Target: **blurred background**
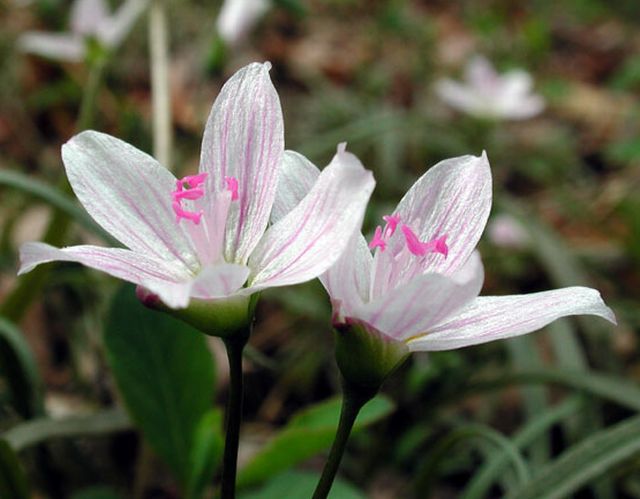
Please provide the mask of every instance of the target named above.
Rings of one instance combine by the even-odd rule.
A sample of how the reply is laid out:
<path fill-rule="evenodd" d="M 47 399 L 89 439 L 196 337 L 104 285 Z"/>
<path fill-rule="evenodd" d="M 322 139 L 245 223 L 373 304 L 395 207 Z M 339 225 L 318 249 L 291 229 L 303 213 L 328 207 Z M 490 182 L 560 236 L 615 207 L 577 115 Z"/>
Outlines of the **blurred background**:
<path fill-rule="evenodd" d="M 413 355 L 385 385 L 382 412 L 352 438 L 334 497 L 406 498 L 517 497 L 640 498 L 640 424 L 629 426 L 640 407 L 638 332 L 640 322 L 640 9 L 633 0 L 510 1 L 344 0 L 282 0 L 242 6 L 225 21 L 219 17 L 221 2 L 167 0 L 171 123 L 174 134 L 170 168 L 178 177 L 197 170 L 203 124 L 222 83 L 248 61 L 272 61 L 271 75 L 283 105 L 287 147 L 305 154 L 321 168 L 329 162 L 338 143 L 344 140 L 378 179 L 363 230 L 369 234 L 419 176 L 443 158 L 487 151 L 493 172 L 494 208 L 480 247 L 486 273 L 483 295 L 533 292 L 573 285 L 596 287 L 618 316 L 617 328 L 593 317 L 561 320 L 530 336 L 455 351 Z M 101 70 L 89 128 L 107 132 L 151 153 L 153 149 L 148 14 L 144 9 L 110 51 L 90 36 L 76 61 L 33 53 L 21 37 L 28 31 L 69 32 L 71 4 L 61 0 L 7 0 L 0 5 L 0 368 L 0 428 L 8 445 L 1 448 L 4 481 L 17 466 L 36 497 L 115 498 L 183 498 L 174 466 L 158 451 L 153 429 L 139 429 L 121 409 L 121 390 L 103 340 L 104 331 L 118 321 L 112 301 L 135 307 L 118 281 L 75 264 L 52 264 L 25 285 L 16 277 L 18 248 L 21 242 L 46 239 L 58 245 L 108 243 L 66 189 L 59 147 L 81 128 L 79 116 L 97 66 Z M 253 466 L 242 497 L 298 497 L 294 485 L 318 474 L 331 436 L 291 431 L 290 421 L 305 408 L 340 393 L 327 298 L 318 282 L 263 293 L 246 363 L 246 400 L 240 462 Z M 215 390 L 209 391 L 218 413 L 225 400 L 226 368 L 222 346 L 215 339 L 207 342 L 215 360 Z M 469 64 L 482 56 L 490 63 L 488 90 L 474 79 Z M 289 431 L 278 452 L 259 461 L 261 448 Z M 514 114 L 533 95 L 539 108 L 525 116 Z M 509 91 L 514 106 L 492 107 L 491 101 L 504 102 Z M 459 99 L 448 97 L 441 87 L 453 85 Z M 531 477 L 540 489 L 520 489 Z M 517 91 L 508 86 L 515 73 L 520 79 Z"/>

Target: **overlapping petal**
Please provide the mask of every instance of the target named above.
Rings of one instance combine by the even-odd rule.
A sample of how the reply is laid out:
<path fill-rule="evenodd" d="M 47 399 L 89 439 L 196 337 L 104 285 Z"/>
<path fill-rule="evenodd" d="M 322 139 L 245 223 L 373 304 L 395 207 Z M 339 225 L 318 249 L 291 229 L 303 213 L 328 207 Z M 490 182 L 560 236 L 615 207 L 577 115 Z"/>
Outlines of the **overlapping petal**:
<path fill-rule="evenodd" d="M 482 287 L 484 276 L 482 263 L 478 253 L 474 252 L 460 270 L 449 277 L 439 274 L 430 273 L 418 276 L 405 285 L 397 287 L 375 300 L 361 307 L 356 317 L 365 321 L 392 339 L 406 341 L 411 337 L 425 331 L 456 312 L 472 300 L 477 297 Z"/>
<path fill-rule="evenodd" d="M 299 204 L 308 193 L 316 182 L 321 171 L 315 165 L 304 156 L 294 151 L 288 150 L 284 152 L 280 169 L 278 186 L 271 214 L 271 221 L 274 223 L 283 217 Z"/>
<path fill-rule="evenodd" d="M 347 313 L 359 307 L 369 299 L 369 292 L 372 256 L 365 239 L 359 231 L 355 231 L 338 261 L 319 277 L 332 299 L 335 314 L 339 308 Z M 294 151 L 285 151 L 283 159 L 277 193 L 272 212 L 271 219 L 275 223 L 296 207 L 309 192 L 317 180 L 320 173 L 319 169 L 304 156 Z"/>
<path fill-rule="evenodd" d="M 269 78 L 270 63 L 261 64 L 253 63 L 240 70 L 226 82 L 214 104 L 207 122 L 202 145 L 200 171 L 208 173 L 208 188 L 212 190 L 223 190 L 225 177 L 235 177 L 238 181 L 238 203 L 234 203 L 227 224 L 225 255 L 227 262 L 245 264 L 261 237 L 268 224 L 278 182 L 278 172 L 284 149 L 283 121 L 279 98 Z"/>
<path fill-rule="evenodd" d="M 247 266 L 235 264 L 219 263 L 219 264 L 203 268 L 192 283 L 191 296 L 195 298 L 206 299 L 216 299 L 230 296 L 236 293 L 243 286 L 246 281 L 250 271 Z"/>
<path fill-rule="evenodd" d="M 324 169 L 308 195 L 288 214 L 268 229 L 251 258 L 250 263 L 253 273 L 250 279 L 251 288 L 247 292 L 267 287 L 280 286 L 302 282 L 315 277 L 327 270 L 340 256 L 356 230 L 360 228 L 365 209 L 375 183 L 372 176 L 354 155 L 346 152 L 342 143 L 328 168 Z"/>
<path fill-rule="evenodd" d="M 371 273 L 373 258 L 363 235 L 358 231 L 353 234 L 350 242 L 336 263 L 326 272 L 320 276 L 320 280 L 331 298 L 336 320 L 352 314 L 369 300 Z"/>
<path fill-rule="evenodd" d="M 187 269 L 198 270 L 198 260 L 190 239 L 176 221 L 175 214 L 171 208 L 171 193 L 175 188 L 175 178 L 153 158 L 123 141 L 102 133 L 88 131 L 78 134 L 63 146 L 62 155 L 70 183 L 77 197 L 96 222 L 131 250 L 151 258 L 173 262 L 181 262 Z"/>
<path fill-rule="evenodd" d="M 557 319 L 565 316 L 587 314 L 601 317 L 615 324 L 615 317 L 611 309 L 604 304 L 598 291 L 584 287 L 571 287 L 524 295 L 519 295 L 492 297 L 478 297 L 454 317 L 435 327 L 428 333 L 409 342 L 408 346 L 413 351 L 428 351 L 453 349 L 521 335 L 537 330 Z"/>
<path fill-rule="evenodd" d="M 423 273 L 434 272 L 448 275 L 457 271 L 467 260 L 475 248 L 485 226 L 491 208 L 492 198 L 491 173 L 487 157 L 484 152 L 481 157 L 463 156 L 442 161 L 430 169 L 416 182 L 402 199 L 395 212 L 400 215 L 402 221 L 411 227 L 419 236 L 421 240 L 429 240 L 446 235 L 446 241 L 449 249 L 447 258 L 437 253 L 430 255 L 423 268 Z M 396 238 L 396 244 L 405 244 L 401 238 Z"/>
<path fill-rule="evenodd" d="M 77 262 L 89 267 L 99 270 L 126 281 L 143 286 L 159 296 L 169 307 L 183 307 L 187 305 L 189 298 L 189 281 L 191 277 L 183 266 L 120 248 L 105 248 L 87 245 L 70 247 L 61 249 L 42 243 L 25 243 L 21 248 L 20 253 L 21 265 L 18 274 L 24 274 L 40 264 L 55 261 Z"/>

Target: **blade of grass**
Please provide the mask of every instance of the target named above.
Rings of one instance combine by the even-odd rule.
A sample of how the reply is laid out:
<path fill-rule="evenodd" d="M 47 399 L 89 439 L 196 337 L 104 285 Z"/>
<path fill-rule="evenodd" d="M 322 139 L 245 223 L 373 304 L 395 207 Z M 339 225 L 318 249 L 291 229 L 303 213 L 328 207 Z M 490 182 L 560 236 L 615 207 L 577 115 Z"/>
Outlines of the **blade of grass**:
<path fill-rule="evenodd" d="M 531 420 L 511 438 L 512 444 L 521 452 L 533 443 L 543 435 L 547 434 L 551 427 L 575 414 L 580 408 L 584 407 L 585 401 L 582 397 L 572 397 L 557 405 L 548 409 Z M 488 490 L 506 466 L 510 464 L 508 454 L 495 452 L 491 458 L 486 462 L 474 476 L 461 495 L 459 499 L 481 499 L 487 496 Z"/>
<path fill-rule="evenodd" d="M 599 432 L 567 450 L 557 459 L 546 466 L 529 481 L 523 484 L 508 495 L 506 499 L 561 499 L 569 496 L 612 468 L 637 455 L 640 450 L 640 416 L 636 416 Z"/>

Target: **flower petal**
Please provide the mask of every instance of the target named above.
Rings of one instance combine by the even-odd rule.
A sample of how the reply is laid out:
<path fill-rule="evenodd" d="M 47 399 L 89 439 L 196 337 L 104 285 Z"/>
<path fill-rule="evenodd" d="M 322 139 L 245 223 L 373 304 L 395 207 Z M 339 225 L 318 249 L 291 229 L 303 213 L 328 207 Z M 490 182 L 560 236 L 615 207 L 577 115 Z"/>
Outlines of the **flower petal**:
<path fill-rule="evenodd" d="M 329 270 L 320 276 L 320 280 L 330 296 L 332 302 L 334 319 L 340 320 L 345 317 L 351 315 L 369 300 L 371 269 L 373 262 L 373 258 L 365 238 L 358 230 L 352 235 L 351 240 L 339 259 Z"/>
<path fill-rule="evenodd" d="M 287 150 L 284 153 L 282 160 L 277 191 L 271 214 L 271 220 L 273 224 L 283 217 L 299 204 L 302 199 L 306 196 L 316 182 L 321 171 L 315 165 L 304 156 L 294 151 Z"/>
<path fill-rule="evenodd" d="M 587 314 L 601 317 L 615 324 L 616 320 L 612 311 L 602 300 L 598 291 L 584 287 L 571 287 L 525 295 L 516 295 L 496 297 L 479 297 L 462 310 L 457 316 L 434 328 L 428 333 L 407 343 L 411 351 L 429 351 L 453 349 L 521 335 L 540 329 L 556 319 L 566 316 Z"/>
<path fill-rule="evenodd" d="M 269 77 L 270 64 L 253 63 L 240 70 L 226 82 L 213 106 L 205 129 L 202 146 L 200 171 L 209 173 L 207 184 L 211 192 L 224 189 L 225 176 L 238 179 L 238 202 L 233 203 L 227 222 L 225 249 L 225 258 L 228 262 L 245 263 L 266 229 L 275 196 L 278 180 L 278 173 L 284 149 L 283 119 L 279 98 Z"/>
<path fill-rule="evenodd" d="M 73 62 L 78 62 L 82 61 L 85 55 L 85 42 L 83 38 L 79 36 L 67 33 L 61 34 L 54 34 L 39 32 L 27 32 L 20 36 L 18 40 L 18 47 L 21 51 L 57 60 Z"/>
<path fill-rule="evenodd" d="M 395 340 L 404 341 L 432 327 L 459 310 L 477 296 L 482 287 L 484 276 L 483 266 L 478 252 L 476 250 L 459 271 L 449 277 L 432 273 L 418 276 L 405 285 L 397 287 L 374 301 L 366 304 L 358 312 L 357 318 L 361 319 Z"/>
<path fill-rule="evenodd" d="M 171 307 L 178 308 L 185 307 L 189 300 L 189 285 L 190 275 L 179 265 L 173 265 L 169 262 L 152 258 L 122 248 L 105 248 L 85 245 L 59 249 L 43 243 L 35 242 L 22 245 L 20 252 L 21 265 L 18 274 L 27 273 L 39 264 L 56 261 L 76 262 L 132 283 L 141 285 L 158 295 L 162 301 Z"/>
<path fill-rule="evenodd" d="M 233 295 L 244 285 L 250 272 L 249 268 L 243 265 L 222 263 L 204 268 L 198 275 L 192 283 L 191 296 L 201 299 L 210 299 L 221 298 Z"/>
<path fill-rule="evenodd" d="M 430 169 L 416 182 L 402 199 L 395 212 L 400 215 L 402 221 L 414 230 L 421 240 L 431 240 L 447 235 L 448 255 L 445 259 L 441 254 L 435 253 L 428 257 L 423 268 L 423 273 L 435 272 L 447 275 L 454 272 L 465 263 L 475 248 L 485 226 L 491 207 L 492 198 L 491 183 L 491 173 L 487 157 L 484 152 L 481 157 L 463 156 L 442 161 Z M 402 238 L 398 237 L 395 244 L 404 244 Z"/>
<path fill-rule="evenodd" d="M 191 241 L 176 220 L 171 205 L 171 193 L 175 188 L 175 178 L 153 158 L 125 142 L 105 134 L 87 130 L 77 135 L 63 146 L 62 155 L 69 180 L 77 197 L 97 223 L 130 249 L 156 259 L 182 263 L 194 271 L 198 269 L 198 262 Z"/>
<path fill-rule="evenodd" d="M 70 22 L 71 31 L 83 35 L 93 35 L 97 33 L 100 26 L 109 17 L 109 13 L 105 0 L 75 0 L 72 6 Z"/>
<path fill-rule="evenodd" d="M 253 274 L 251 282 L 254 289 L 300 283 L 318 276 L 329 268 L 338 259 L 349 242 L 354 232 L 360 228 L 366 206 L 375 184 L 373 177 L 353 154 L 344 151 L 345 144 L 341 144 L 330 165 L 322 171 L 311 191 L 296 208 L 278 222 L 270 227 L 251 256 L 250 263 Z"/>
<path fill-rule="evenodd" d="M 120 6 L 113 15 L 104 21 L 99 27 L 97 34 L 100 40 L 108 47 L 117 47 L 129 33 L 138 19 L 147 8 L 149 4 L 149 0 L 128 0 Z"/>

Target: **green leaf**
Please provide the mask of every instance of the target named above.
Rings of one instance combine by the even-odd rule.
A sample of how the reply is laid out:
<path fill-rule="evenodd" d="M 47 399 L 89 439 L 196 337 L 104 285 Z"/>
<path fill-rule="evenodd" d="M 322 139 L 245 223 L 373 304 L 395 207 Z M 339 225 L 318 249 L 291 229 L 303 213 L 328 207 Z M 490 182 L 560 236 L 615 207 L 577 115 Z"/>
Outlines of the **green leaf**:
<path fill-rule="evenodd" d="M 195 439 L 192 449 L 191 457 L 190 474 L 187 484 L 185 496 L 193 499 L 201 497 L 206 485 L 212 480 L 213 474 L 219 463 L 224 449 L 223 426 L 223 421 L 222 411 L 214 409 L 204 415 L 196 428 Z"/>
<path fill-rule="evenodd" d="M 640 416 L 636 416 L 597 433 L 567 450 L 557 459 L 541 469 L 531 480 L 525 483 L 508 495 L 506 499 L 562 499 L 570 496 L 584 486 L 612 468 L 637 455 L 640 450 Z"/>
<path fill-rule="evenodd" d="M 28 484 L 26 476 L 19 461 L 17 456 L 9 444 L 4 440 L 0 440 L 0 498 L 23 499 L 29 499 L 30 495 L 28 489 Z"/>
<path fill-rule="evenodd" d="M 0 171 L 0 186 L 5 185 L 21 191 L 29 195 L 30 199 L 36 198 L 41 200 L 64 213 L 83 227 L 106 241 L 121 246 L 118 242 L 98 225 L 93 220 L 86 211 L 81 208 L 67 195 L 59 190 L 48 185 L 32 177 L 13 170 Z"/>
<path fill-rule="evenodd" d="M 22 332 L 12 323 L 0 316 L 0 373 L 5 377 L 13 405 L 19 414 L 26 419 L 43 414 L 42 387 L 42 382 L 37 369 L 35 360 Z"/>
<path fill-rule="evenodd" d="M 114 297 L 104 336 L 108 359 L 118 386 L 132 419 L 141 430 L 153 450 L 165 460 L 183 485 L 188 482 L 196 427 L 206 413 L 211 409 L 214 386 L 214 363 L 206 344 L 205 336 L 184 323 L 165 314 L 147 309 L 138 302 L 132 286 L 126 286 Z"/>
<path fill-rule="evenodd" d="M 5 432 L 2 436 L 17 452 L 24 449 L 55 438 L 68 438 L 81 436 L 98 435 L 123 431 L 131 429 L 131 422 L 125 413 L 120 409 L 111 409 L 86 416 L 74 416 L 62 418 L 38 418 L 17 425 Z"/>
<path fill-rule="evenodd" d="M 245 487 L 256 484 L 289 468 L 329 447 L 335 435 L 338 423 L 341 405 L 341 399 L 337 397 L 305 409 L 293 416 L 289 424 L 262 448 L 240 471 L 238 477 L 238 487 Z M 394 407 L 393 403 L 387 398 L 383 396 L 378 396 L 366 404 L 362 409 L 354 426 L 355 431 L 360 429 L 377 421 L 390 413 Z"/>
<path fill-rule="evenodd" d="M 241 494 L 238 499 L 306 499 L 311 498 L 321 475 L 315 473 L 296 471 L 289 471 L 281 474 L 271 480 L 264 486 L 258 490 Z M 329 495 L 329 499 L 365 499 L 365 495 L 343 480 L 336 478 Z"/>

